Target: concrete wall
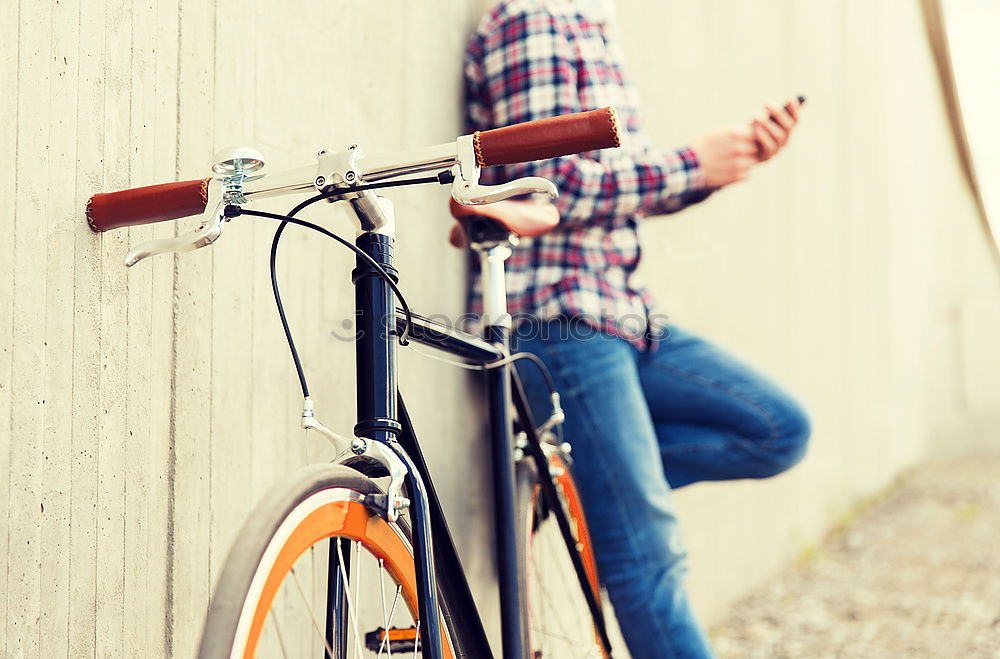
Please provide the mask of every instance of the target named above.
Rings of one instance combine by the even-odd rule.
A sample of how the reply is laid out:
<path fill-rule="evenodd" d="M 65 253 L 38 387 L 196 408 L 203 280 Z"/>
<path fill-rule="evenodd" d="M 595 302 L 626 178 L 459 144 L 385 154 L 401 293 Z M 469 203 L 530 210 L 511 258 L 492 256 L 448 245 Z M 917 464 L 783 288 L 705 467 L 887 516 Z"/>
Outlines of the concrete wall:
<path fill-rule="evenodd" d="M 234 222 L 216 246 L 177 258 L 161 257 L 126 272 L 119 259 L 131 244 L 189 228 L 158 225 L 94 236 L 83 223 L 82 208 L 92 192 L 206 175 L 215 149 L 234 143 L 255 143 L 274 169 L 307 162 L 317 148 L 361 143 L 371 152 L 443 142 L 460 126 L 459 53 L 484 3 L 453 0 L 376 3 L 60 0 L 0 4 L 0 153 L 7 165 L 0 176 L 0 285 L 0 511 L 0 548 L 0 647 L 4 656 L 191 656 L 218 568 L 242 519 L 263 492 L 295 466 L 331 455 L 323 441 L 297 430 L 298 393 L 270 296 L 266 261 L 272 227 L 246 219 Z M 694 563 L 692 587 L 699 609 L 709 618 L 816 540 L 844 509 L 923 457 L 996 437 L 998 283 L 954 156 L 915 0 L 834 3 L 724 1 L 651 3 L 622 0 L 622 32 L 646 101 L 648 127 L 664 146 L 675 144 L 721 123 L 743 121 L 762 99 L 804 92 L 811 100 L 790 152 L 743 184 L 678 217 L 648 222 L 647 254 L 663 254 L 645 272 L 666 308 L 681 323 L 717 338 L 783 380 L 809 404 L 816 429 L 813 451 L 801 468 L 772 482 L 697 486 L 679 495 Z M 491 574 L 484 474 L 475 437 L 457 427 L 471 421 L 472 379 L 446 366 L 407 353 L 401 381 L 444 488 L 466 560 L 489 617 Z M 352 347 L 334 336 L 350 316 L 349 257 L 343 249 L 292 231 L 279 266 L 289 311 L 323 419 L 341 430 L 353 424 Z M 416 309 L 457 314 L 462 309 L 463 256 L 445 246 L 444 189 L 396 192 L 405 289 Z M 351 231 L 340 210 L 321 207 L 314 216 L 343 232 Z"/>
<path fill-rule="evenodd" d="M 917 461 L 945 453 L 997 447 L 1000 392 L 1000 279 L 958 164 L 917 2 L 894 0 L 819 3 L 789 0 L 769 2 L 645 3 L 633 0 L 621 3 L 621 29 L 642 90 L 649 128 L 660 144 L 678 144 L 707 129 L 746 118 L 765 99 L 782 99 L 799 92 L 809 96 L 800 127 L 786 153 L 755 171 L 749 180 L 678 216 L 646 223 L 646 278 L 677 323 L 710 336 L 768 372 L 800 396 L 812 414 L 813 446 L 802 466 L 769 482 L 699 485 L 678 495 L 692 558 L 692 597 L 706 619 L 720 615 L 733 598 L 808 550 L 825 529 L 859 499 L 878 491 Z"/>

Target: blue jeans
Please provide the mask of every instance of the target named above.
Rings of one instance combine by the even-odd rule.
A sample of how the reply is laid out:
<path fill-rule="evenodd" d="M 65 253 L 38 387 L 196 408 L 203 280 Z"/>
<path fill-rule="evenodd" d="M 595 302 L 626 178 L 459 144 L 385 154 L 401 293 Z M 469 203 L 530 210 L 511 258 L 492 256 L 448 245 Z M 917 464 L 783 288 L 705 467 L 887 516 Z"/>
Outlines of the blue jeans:
<path fill-rule="evenodd" d="M 632 655 L 637 659 L 671 659 L 712 657 L 709 644 L 691 612 L 683 584 L 687 564 L 672 500 L 672 489 L 699 481 L 770 477 L 789 468 L 803 458 L 810 426 L 800 406 L 771 382 L 704 340 L 674 327 L 656 351 L 642 352 L 624 340 L 599 331 L 580 322 L 565 320 L 522 324 L 515 333 L 516 349 L 538 354 L 553 375 L 566 415 L 563 434 L 572 447 L 573 470 L 583 501 L 601 575 Z M 551 410 L 547 389 L 536 366 L 524 361 L 517 362 L 537 420 L 547 418 Z"/>

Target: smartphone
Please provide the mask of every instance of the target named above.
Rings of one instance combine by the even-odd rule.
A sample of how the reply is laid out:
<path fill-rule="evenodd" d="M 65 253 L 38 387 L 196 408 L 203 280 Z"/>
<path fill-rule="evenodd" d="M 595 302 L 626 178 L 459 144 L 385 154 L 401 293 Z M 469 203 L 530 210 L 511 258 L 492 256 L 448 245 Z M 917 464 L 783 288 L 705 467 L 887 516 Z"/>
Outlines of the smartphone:
<path fill-rule="evenodd" d="M 799 105 L 802 106 L 806 101 L 806 97 L 802 95 L 798 95 L 797 98 Z M 786 104 L 785 109 L 788 110 L 789 108 L 789 104 Z"/>
<path fill-rule="evenodd" d="M 800 94 L 796 97 L 801 107 L 806 101 L 806 97 Z M 778 123 L 773 116 L 769 118 L 773 121 L 771 122 Z M 790 108 L 787 103 L 784 109 L 789 110 Z"/>

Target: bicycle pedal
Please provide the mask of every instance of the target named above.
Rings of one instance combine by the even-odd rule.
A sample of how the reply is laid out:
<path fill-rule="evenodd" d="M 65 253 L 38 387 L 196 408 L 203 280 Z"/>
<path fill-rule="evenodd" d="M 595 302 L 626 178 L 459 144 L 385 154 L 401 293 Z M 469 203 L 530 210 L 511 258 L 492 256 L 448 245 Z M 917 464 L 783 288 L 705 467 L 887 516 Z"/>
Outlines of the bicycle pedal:
<path fill-rule="evenodd" d="M 368 650 L 379 653 L 387 651 L 396 652 L 419 652 L 421 648 L 417 635 L 417 627 L 393 628 L 387 630 L 381 627 L 365 635 L 365 645 Z"/>

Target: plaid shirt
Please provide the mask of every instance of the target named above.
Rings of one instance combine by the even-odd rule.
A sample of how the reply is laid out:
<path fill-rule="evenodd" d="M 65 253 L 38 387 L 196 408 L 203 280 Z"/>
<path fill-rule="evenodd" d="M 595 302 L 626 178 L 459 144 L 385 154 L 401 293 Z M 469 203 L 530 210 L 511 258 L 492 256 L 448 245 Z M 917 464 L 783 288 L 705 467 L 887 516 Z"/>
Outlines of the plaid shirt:
<path fill-rule="evenodd" d="M 472 130 L 484 130 L 525 121 L 608 106 L 617 107 L 623 132 L 623 147 L 536 162 L 485 169 L 481 179 L 488 184 L 531 175 L 549 178 L 559 187 L 560 224 L 554 231 L 533 239 L 523 239 L 507 263 L 508 304 L 513 316 L 528 314 L 544 319 L 562 316 L 576 317 L 645 348 L 660 328 L 649 322 L 653 300 L 635 276 L 641 253 L 636 227 L 643 215 L 672 213 L 708 196 L 699 162 L 691 150 L 662 151 L 654 148 L 640 128 L 637 91 L 626 72 L 621 51 L 609 37 L 605 19 L 594 11 L 595 3 L 578 0 L 503 0 L 484 18 L 467 46 L 464 69 L 468 104 L 467 122 Z M 476 275 L 470 301 L 473 312 L 481 313 L 480 281 Z"/>

